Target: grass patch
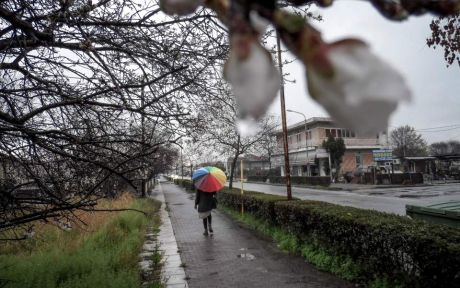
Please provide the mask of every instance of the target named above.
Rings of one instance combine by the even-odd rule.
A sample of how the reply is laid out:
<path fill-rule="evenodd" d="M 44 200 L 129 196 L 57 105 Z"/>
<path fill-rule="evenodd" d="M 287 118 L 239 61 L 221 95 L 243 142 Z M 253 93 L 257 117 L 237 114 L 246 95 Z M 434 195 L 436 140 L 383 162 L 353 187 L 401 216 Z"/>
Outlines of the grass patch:
<path fill-rule="evenodd" d="M 165 287 L 164 282 L 162 278 L 161 272 L 163 265 L 162 260 L 163 256 L 159 249 L 160 248 L 158 244 L 157 244 L 155 248 L 154 254 L 152 255 L 151 259 L 153 263 L 152 265 L 152 269 L 153 269 L 151 278 L 148 280 L 152 283 L 146 287 L 150 288 L 163 288 Z"/>
<path fill-rule="evenodd" d="M 20 244 L 13 243 L 0 254 L 0 287 L 19 287 L 23 288 L 32 287 L 50 288 L 91 287 L 140 287 L 141 282 L 138 264 L 138 255 L 144 241 L 145 228 L 154 220 L 154 226 L 158 227 L 160 220 L 154 213 L 160 208 L 160 203 L 150 199 L 135 199 L 129 198 L 119 200 L 124 203 L 101 203 L 101 205 L 123 205 L 128 203 L 130 207 L 148 212 L 148 218 L 141 213 L 128 211 L 120 213 L 89 213 L 82 215 L 90 224 L 86 227 L 76 228 L 69 231 L 63 231 L 55 227 L 47 226 L 40 227 L 37 236 Z"/>
<path fill-rule="evenodd" d="M 280 249 L 294 255 L 300 255 L 307 261 L 322 271 L 328 272 L 336 275 L 343 279 L 354 282 L 363 282 L 364 277 L 361 276 L 366 272 L 364 268 L 347 256 L 339 255 L 333 251 L 326 249 L 316 242 L 310 239 L 301 239 L 294 235 L 279 227 L 269 224 L 265 221 L 258 219 L 249 213 L 242 214 L 227 207 L 219 205 L 219 209 L 238 221 L 243 223 L 249 227 L 273 239 Z M 395 287 L 393 282 L 377 277 L 367 286 L 374 288 L 384 288 Z"/>

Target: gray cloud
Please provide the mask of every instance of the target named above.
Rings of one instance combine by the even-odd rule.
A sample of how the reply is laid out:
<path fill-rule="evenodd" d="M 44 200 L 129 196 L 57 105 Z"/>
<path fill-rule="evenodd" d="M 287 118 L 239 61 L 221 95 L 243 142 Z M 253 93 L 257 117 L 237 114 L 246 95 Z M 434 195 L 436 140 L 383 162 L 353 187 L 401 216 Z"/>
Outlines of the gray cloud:
<path fill-rule="evenodd" d="M 332 7 L 325 9 L 318 9 L 318 13 L 323 14 L 324 21 L 317 23 L 313 23 L 322 33 L 324 38 L 329 41 L 337 40 L 342 38 L 355 37 L 359 38 L 371 45 L 373 51 L 400 71 L 405 77 L 413 93 L 413 101 L 408 104 L 403 104 L 392 116 L 390 120 L 390 126 L 410 125 L 418 129 L 437 127 L 460 124 L 460 69 L 457 65 L 446 69 L 442 49 L 434 50 L 425 46 L 426 39 L 430 34 L 429 25 L 433 16 L 427 15 L 420 17 L 413 17 L 403 22 L 393 22 L 389 21 L 379 14 L 369 3 L 362 1 L 336 1 Z M 296 84 L 286 84 L 286 108 L 304 112 L 307 117 L 320 116 L 327 116 L 326 112 L 309 97 L 306 87 L 304 68 L 297 62 L 286 66 L 284 71 L 290 73 L 292 77 L 296 79 Z M 419 131 L 429 143 L 446 140 L 460 140 L 460 128 L 446 131 L 434 132 Z M 288 113 L 288 124 L 304 120 L 300 115 Z M 280 115 L 279 97 L 271 107 L 270 112 Z"/>

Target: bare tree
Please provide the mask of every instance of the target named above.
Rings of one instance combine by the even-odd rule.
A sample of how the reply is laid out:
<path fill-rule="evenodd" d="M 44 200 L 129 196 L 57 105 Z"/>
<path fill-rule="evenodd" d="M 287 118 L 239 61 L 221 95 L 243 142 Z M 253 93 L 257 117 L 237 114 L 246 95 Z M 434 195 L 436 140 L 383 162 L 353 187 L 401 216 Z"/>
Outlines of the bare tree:
<path fill-rule="evenodd" d="M 444 141 L 440 142 L 432 143 L 429 148 L 431 156 L 432 155 L 441 155 L 456 154 L 460 154 L 460 143 L 459 141 L 451 140 L 451 141 L 444 142 Z"/>
<path fill-rule="evenodd" d="M 0 4 L 0 148 L 2 184 L 0 194 L 0 232 L 38 220 L 71 217 L 74 209 L 94 209 L 97 199 L 115 193 L 110 190 L 125 183 L 135 187 L 139 181 L 168 167 L 165 162 L 175 155 L 169 146 L 184 135 L 184 130 L 196 125 L 196 108 L 213 95 L 204 92 L 217 75 L 213 65 L 227 53 L 226 36 L 214 17 L 203 9 L 190 17 L 180 18 L 165 17 L 156 1 L 112 1 L 102 0 L 94 4 L 90 1 L 35 1 L 9 0 Z"/>
<path fill-rule="evenodd" d="M 276 137 L 273 133 L 266 133 L 262 138 L 260 142 L 256 143 L 251 150 L 255 154 L 259 156 L 267 157 L 267 158 L 269 162 L 269 173 L 271 173 L 272 169 L 272 156 L 281 152 L 281 148 L 279 146 L 277 142 Z M 272 116 L 271 117 L 273 118 L 270 120 L 274 122 L 272 123 L 279 123 L 280 121 Z"/>
<path fill-rule="evenodd" d="M 278 125 L 275 121 L 273 117 L 264 117 L 257 122 L 258 127 L 254 129 L 258 132 L 246 136 L 241 134 L 236 125 L 238 117 L 238 109 L 234 98 L 230 93 L 229 87 L 224 83 L 220 83 L 216 89 L 220 91 L 214 98 L 214 105 L 209 106 L 206 112 L 201 114 L 202 123 L 208 124 L 201 129 L 202 136 L 202 140 L 206 145 L 214 148 L 221 152 L 221 155 L 231 156 L 232 162 L 229 174 L 229 187 L 232 189 L 234 173 L 238 158 L 243 154 L 251 151 L 252 148 L 266 140 L 267 135 L 271 134 Z"/>
<path fill-rule="evenodd" d="M 390 135 L 393 148 L 393 154 L 398 157 L 417 156 L 425 156 L 427 153 L 427 145 L 421 134 L 418 134 L 414 128 L 407 125 L 399 127 L 392 131 Z"/>

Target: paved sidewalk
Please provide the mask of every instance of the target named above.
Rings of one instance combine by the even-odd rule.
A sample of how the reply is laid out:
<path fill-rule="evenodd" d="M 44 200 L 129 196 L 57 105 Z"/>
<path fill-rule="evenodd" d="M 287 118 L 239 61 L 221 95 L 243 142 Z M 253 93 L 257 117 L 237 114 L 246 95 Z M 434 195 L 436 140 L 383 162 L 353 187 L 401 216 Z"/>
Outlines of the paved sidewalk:
<path fill-rule="evenodd" d="M 161 182 L 158 188 L 164 192 L 172 224 L 187 278 L 189 287 L 193 288 L 210 287 L 336 287 L 353 287 L 353 285 L 334 276 L 319 271 L 299 257 L 293 256 L 280 251 L 275 244 L 254 232 L 241 226 L 219 211 L 213 212 L 213 222 L 214 236 L 203 236 L 202 220 L 198 218 L 197 213 L 194 209 L 193 195 L 185 192 L 182 188 L 168 182 Z"/>
<path fill-rule="evenodd" d="M 162 203 L 160 208 L 161 226 L 155 242 L 149 242 L 145 243 L 143 249 L 149 251 L 155 251 L 157 244 L 162 255 L 162 263 L 163 265 L 161 274 L 166 288 L 185 288 L 189 287 L 186 280 L 186 276 L 182 264 L 172 226 L 167 209 L 163 192 L 161 189 L 154 189 L 151 195 L 152 198 Z M 143 287 L 147 287 L 149 285 L 143 285 Z"/>

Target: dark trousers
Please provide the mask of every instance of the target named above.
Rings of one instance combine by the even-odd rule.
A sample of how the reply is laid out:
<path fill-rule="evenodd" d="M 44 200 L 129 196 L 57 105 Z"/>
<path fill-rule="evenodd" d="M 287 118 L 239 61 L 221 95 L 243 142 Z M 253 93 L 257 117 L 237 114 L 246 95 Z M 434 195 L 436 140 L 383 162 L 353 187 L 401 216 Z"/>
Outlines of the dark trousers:
<path fill-rule="evenodd" d="M 207 230 L 208 228 L 208 223 L 209 225 L 209 229 L 212 229 L 212 215 L 210 214 L 209 216 L 203 219 L 203 221 L 204 229 Z"/>

